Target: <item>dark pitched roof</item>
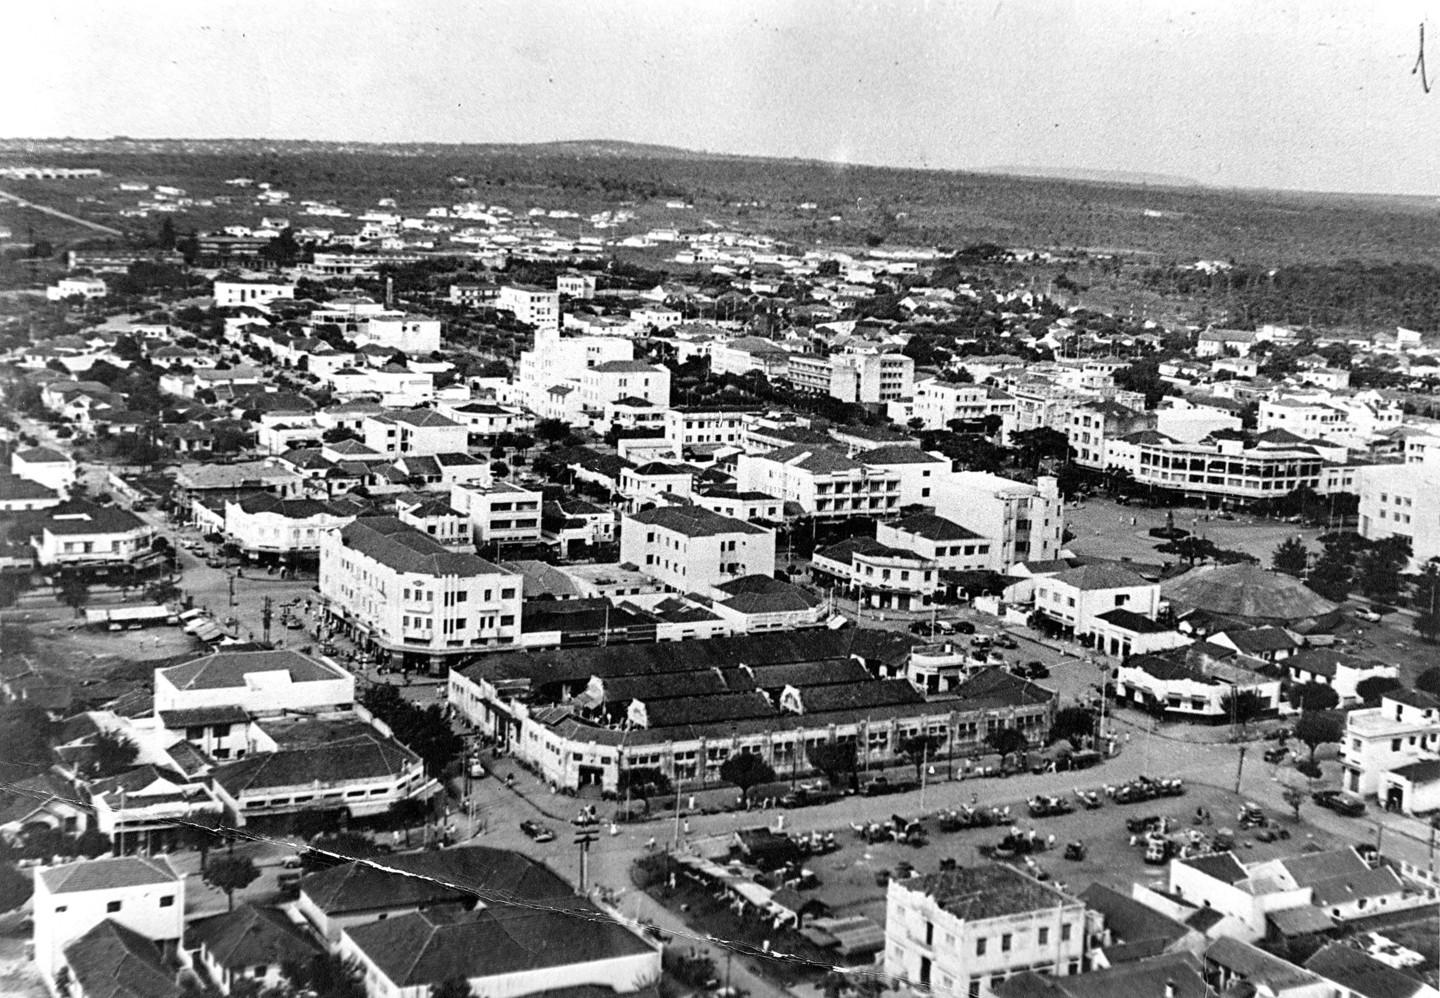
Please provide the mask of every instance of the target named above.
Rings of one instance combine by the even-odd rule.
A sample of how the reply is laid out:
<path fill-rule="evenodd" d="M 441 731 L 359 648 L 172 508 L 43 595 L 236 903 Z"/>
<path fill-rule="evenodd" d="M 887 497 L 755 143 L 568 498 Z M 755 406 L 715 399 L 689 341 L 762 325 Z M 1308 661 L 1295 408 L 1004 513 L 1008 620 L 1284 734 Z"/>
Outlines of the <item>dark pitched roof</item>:
<path fill-rule="evenodd" d="M 642 525 L 655 526 L 691 537 L 706 537 L 727 534 L 763 534 L 765 530 L 746 521 L 725 516 L 700 506 L 685 505 L 657 507 L 634 514 L 629 518 Z"/>
<path fill-rule="evenodd" d="M 1225 852 L 1186 859 L 1176 860 L 1226 884 L 1235 884 L 1247 878 L 1247 873 L 1232 852 Z"/>
<path fill-rule="evenodd" d="M 1107 969 L 1066 976 L 1055 976 L 1026 971 L 1008 979 L 997 989 L 998 998 L 1156 998 L 1165 994 L 1168 986 L 1173 986 L 1175 998 L 1207 998 L 1212 992 L 1204 980 L 1200 961 L 1190 952 L 1179 952 L 1121 964 Z"/>
<path fill-rule="evenodd" d="M 320 951 L 319 945 L 303 932 L 280 910 L 244 904 L 230 912 L 190 923 L 187 929 L 187 946 L 201 945 L 220 966 L 230 969 L 307 960 Z"/>
<path fill-rule="evenodd" d="M 1171 630 L 1167 626 L 1136 612 L 1123 608 L 1117 608 L 1097 616 L 1099 619 L 1134 633 L 1159 633 Z"/>
<path fill-rule="evenodd" d="M 281 649 L 265 651 L 219 652 L 162 670 L 161 674 L 177 689 L 215 689 L 246 686 L 246 676 L 257 673 L 284 671 L 288 674 L 292 683 L 336 680 L 345 678 L 345 671 L 294 651 Z"/>
<path fill-rule="evenodd" d="M 340 537 L 345 545 L 398 571 L 437 576 L 456 576 L 467 577 L 485 574 L 503 574 L 499 567 L 473 554 L 452 552 L 428 535 L 393 517 L 361 517 L 340 530 Z"/>
<path fill-rule="evenodd" d="M 1103 884 L 1093 883 L 1078 896 L 1086 903 L 1087 908 L 1102 915 L 1107 929 L 1117 944 L 1130 944 L 1158 938 L 1167 945 L 1183 937 L 1190 931 L 1185 925 L 1142 903 Z"/>
<path fill-rule="evenodd" d="M 65 962 L 70 966 L 75 983 L 87 998 L 177 998 L 184 993 L 178 984 L 175 970 L 167 967 L 156 944 L 134 930 L 107 919 L 64 948 Z"/>
<path fill-rule="evenodd" d="M 1389 967 L 1356 948 L 1341 942 L 1335 942 L 1328 945 L 1313 955 L 1303 966 L 1308 969 L 1364 998 L 1410 998 L 1424 986 L 1422 982 L 1398 970 Z"/>
<path fill-rule="evenodd" d="M 893 522 L 892 526 L 909 533 L 934 541 L 958 541 L 979 539 L 982 535 L 934 513 L 920 512 L 903 517 Z"/>
<path fill-rule="evenodd" d="M 179 877 L 164 857 L 154 858 L 129 856 L 75 862 L 42 870 L 39 875 L 52 893 L 82 892 L 115 888 L 177 882 Z"/>
<path fill-rule="evenodd" d="M 342 782 L 396 776 L 417 761 L 415 754 L 400 744 L 385 738 L 377 731 L 362 732 L 356 731 L 323 743 L 265 753 L 255 753 L 245 758 L 219 766 L 210 775 L 233 796 L 249 790 Z"/>
<path fill-rule="evenodd" d="M 932 898 L 942 909 L 966 921 L 986 919 L 1026 913 L 1076 903 L 1074 898 L 1005 864 L 993 863 L 936 872 L 906 883 L 907 888 Z"/>
<path fill-rule="evenodd" d="M 128 532 L 149 528 L 148 524 L 134 513 L 114 506 L 101 506 L 79 500 L 72 500 L 46 511 L 39 525 L 54 535 L 73 535 Z"/>

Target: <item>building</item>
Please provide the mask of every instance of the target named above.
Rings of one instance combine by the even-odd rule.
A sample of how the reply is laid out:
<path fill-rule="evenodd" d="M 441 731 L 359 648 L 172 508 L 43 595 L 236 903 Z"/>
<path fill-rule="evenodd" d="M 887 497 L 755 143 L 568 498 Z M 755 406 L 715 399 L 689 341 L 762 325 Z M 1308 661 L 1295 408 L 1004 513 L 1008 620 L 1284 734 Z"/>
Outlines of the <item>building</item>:
<path fill-rule="evenodd" d="M 558 293 L 573 299 L 586 300 L 594 299 L 595 295 L 597 282 L 594 274 L 577 272 L 556 274 L 556 289 Z"/>
<path fill-rule="evenodd" d="M 827 395 L 843 402 L 867 404 L 886 404 L 910 397 L 914 390 L 914 360 L 900 353 L 869 354 L 857 353 L 838 353 L 825 356 L 791 354 L 787 361 L 786 377 L 795 389 Z"/>
<path fill-rule="evenodd" d="M 1115 648 L 1107 643 L 1105 651 L 1125 656 L 1112 672 L 1116 700 L 1174 719 L 1224 725 L 1235 721 L 1230 710 L 1235 694 L 1253 692 L 1263 713 L 1273 715 L 1281 707 L 1281 682 L 1277 675 L 1263 671 L 1263 663 L 1233 655 L 1218 657 L 1205 654 L 1199 646 L 1187 647 L 1189 640 L 1173 631 L 1162 631 L 1163 641 L 1144 643 L 1149 634 L 1142 626 L 1132 625 L 1133 640 L 1142 639 L 1137 646 Z M 1117 610 L 1101 616 L 1101 623 L 1109 623 L 1115 615 L 1130 611 Z M 1178 637 L 1180 643 L 1166 646 Z"/>
<path fill-rule="evenodd" d="M 446 548 L 457 551 L 473 551 L 475 546 L 471 525 L 468 517 L 452 508 L 448 500 L 441 498 L 396 498 L 396 515 L 399 520 L 434 538 Z"/>
<path fill-rule="evenodd" d="M 775 531 L 722 515 L 700 506 L 679 505 L 659 507 L 623 516 L 620 534 L 620 562 L 635 566 L 673 590 L 706 594 L 710 589 L 740 577 L 757 574 L 773 575 L 775 567 Z"/>
<path fill-rule="evenodd" d="M 1085 903 L 1008 865 L 997 863 L 949 870 L 910 879 L 891 878 L 887 892 L 885 974 L 908 982 L 915 989 L 976 998 L 992 998 L 1011 975 L 1034 971 L 1060 978 L 1080 973 L 1087 953 L 1087 920 Z"/>
<path fill-rule="evenodd" d="M 322 951 L 321 947 L 280 909 L 243 904 L 231 912 L 195 921 L 188 927 L 186 948 L 196 951 L 196 960 L 223 995 L 230 995 L 238 982 L 246 980 L 263 989 L 279 985 L 286 981 L 284 966 L 303 965 Z"/>
<path fill-rule="evenodd" d="M 842 519 L 859 516 L 883 517 L 896 513 L 901 509 L 901 483 L 899 475 L 880 469 L 874 469 L 835 450 L 807 445 L 791 445 L 762 454 L 740 454 L 736 469 L 736 485 L 743 491 L 761 492 L 796 504 L 807 514 L 819 519 Z"/>
<path fill-rule="evenodd" d="M 1031 742 L 1042 739 L 1054 716 L 1055 694 L 999 669 L 984 670 L 942 700 L 928 701 L 905 679 L 876 679 L 876 675 L 902 675 L 912 647 L 905 635 L 845 628 L 770 631 L 738 637 L 604 645 L 495 653 L 451 672 L 447 699 L 459 716 L 531 766 L 557 788 L 617 790 L 622 774 L 634 768 L 658 768 L 683 788 L 718 785 L 720 765 L 734 752 L 756 752 L 779 773 L 795 778 L 816 772 L 808 750 L 819 743 L 854 743 L 863 767 L 877 769 L 906 762 L 901 746 L 908 733 L 934 735 L 936 764 L 951 774 L 962 759 L 987 752 L 986 739 L 1000 728 L 1015 728 Z M 539 607 L 569 608 L 573 601 L 534 604 Z"/>
<path fill-rule="evenodd" d="M 10 471 L 15 477 L 39 484 L 63 496 L 68 495 L 76 480 L 77 464 L 71 457 L 46 447 L 36 447 L 11 452 Z"/>
<path fill-rule="evenodd" d="M 103 573 L 115 570 L 130 571 L 156 562 L 160 556 L 152 551 L 152 543 L 157 534 L 156 528 L 132 512 L 113 506 L 100 506 L 86 502 L 74 500 L 47 510 L 30 537 L 37 564 L 48 572 L 81 570 Z"/>
<path fill-rule="evenodd" d="M 885 609 L 918 610 L 929 605 L 939 586 L 939 572 L 935 562 L 911 550 L 891 547 L 871 538 L 853 537 L 815 551 L 812 558 L 812 575 L 822 584 L 837 584 L 861 604 Z"/>
<path fill-rule="evenodd" d="M 589 412 L 603 414 L 607 405 L 623 399 L 639 399 L 653 406 L 668 406 L 670 399 L 670 373 L 668 368 L 633 360 L 611 360 L 598 363 L 584 370 L 580 381 L 581 404 Z"/>
<path fill-rule="evenodd" d="M 1053 561 L 1060 556 L 1063 531 L 1063 504 L 1055 477 L 1042 476 L 1032 485 L 981 472 L 955 472 L 937 482 L 934 507 L 937 514 L 991 541 L 997 571 L 1023 561 Z"/>
<path fill-rule="evenodd" d="M 213 293 L 214 305 L 218 308 L 228 308 L 244 306 L 258 307 L 262 308 L 271 301 L 278 299 L 294 299 L 296 286 L 292 283 L 265 281 L 248 281 L 240 280 L 218 281 L 214 283 Z"/>
<path fill-rule="evenodd" d="M 953 420 L 980 425 L 987 418 L 993 416 L 999 419 L 997 430 L 1004 439 L 1015 427 L 1016 402 L 1013 396 L 992 386 L 972 383 L 951 382 L 935 378 L 926 378 L 916 382 L 907 417 L 896 421 L 904 424 L 911 418 L 919 419 L 923 430 L 944 430 Z"/>
<path fill-rule="evenodd" d="M 1336 998 L 1440 998 L 1440 991 L 1411 975 L 1382 963 L 1347 942 L 1339 941 L 1330 943 L 1310 957 L 1304 967 L 1336 985 Z"/>
<path fill-rule="evenodd" d="M 45 291 L 46 299 L 50 301 L 62 301 L 73 298 L 88 300 L 104 298 L 108 292 L 107 286 L 102 279 L 90 277 L 67 277 L 59 279 L 55 285 L 47 287 Z"/>
<path fill-rule="evenodd" d="M 351 710 L 355 702 L 355 676 L 329 661 L 286 649 L 267 651 L 220 651 L 179 665 L 154 670 L 153 694 L 155 715 L 166 729 L 177 731 L 197 741 L 214 736 L 213 732 L 189 729 L 223 724 L 227 731 L 233 722 L 243 726 L 245 718 L 286 713 L 319 714 Z M 213 753 L 216 746 L 208 742 L 202 746 Z"/>
<path fill-rule="evenodd" d="M 1360 700 L 1357 690 L 1358 684 L 1369 678 L 1399 678 L 1397 666 L 1374 659 L 1366 659 L 1330 648 L 1310 648 L 1302 651 L 1286 659 L 1283 665 L 1292 683 L 1299 685 L 1313 683 L 1334 689 L 1342 705 L 1353 705 Z"/>
<path fill-rule="evenodd" d="M 533 348 L 522 352 L 518 360 L 515 379 L 521 401 L 533 412 L 542 414 L 551 403 L 550 395 L 557 390 L 566 389 L 570 393 L 578 392 L 586 371 L 595 366 L 613 361 L 634 361 L 633 344 L 627 339 L 612 336 L 564 335 L 557 328 L 543 327 L 536 328 Z M 578 397 L 574 408 L 579 409 Z"/>
<path fill-rule="evenodd" d="M 1137 411 L 1111 401 L 1095 401 L 1079 405 L 1070 411 L 1066 430 L 1075 463 L 1091 469 L 1103 469 L 1107 462 L 1106 441 L 1156 428 L 1158 416 L 1153 412 Z"/>
<path fill-rule="evenodd" d="M 361 318 L 352 339 L 360 346 L 376 345 L 414 356 L 428 356 L 441 348 L 441 321 L 421 315 L 387 312 Z"/>
<path fill-rule="evenodd" d="M 225 536 L 239 548 L 243 558 L 251 560 L 310 560 L 318 557 L 321 537 L 327 531 L 338 529 L 353 520 L 356 514 L 350 504 L 325 502 L 311 499 L 283 499 L 269 493 L 259 493 L 237 501 L 227 501 L 225 505 Z"/>
<path fill-rule="evenodd" d="M 664 412 L 664 437 L 674 449 L 674 453 L 683 457 L 688 448 L 707 445 L 727 445 L 738 449 L 744 446 L 745 417 L 753 410 L 739 409 L 709 409 L 690 407 L 678 407 Z"/>
<path fill-rule="evenodd" d="M 1379 801 L 1382 805 L 1414 810 L 1419 807 L 1407 808 L 1403 787 L 1389 788 L 1386 775 L 1411 764 L 1432 762 L 1440 758 L 1440 699 L 1423 691 L 1398 689 L 1382 695 L 1380 707 L 1351 710 L 1346 715 L 1346 728 L 1340 756 L 1345 790 L 1361 796 L 1394 794 Z"/>
<path fill-rule="evenodd" d="M 153 941 L 115 921 L 107 919 L 64 948 L 62 964 L 55 976 L 68 972 L 67 994 L 72 998 L 98 998 L 102 996 L 117 998 L 185 998 L 188 993 L 181 985 L 173 959 Z"/>
<path fill-rule="evenodd" d="M 367 516 L 324 536 L 321 549 L 320 592 L 330 614 L 366 645 L 409 663 L 429 664 L 479 649 L 516 644 L 520 633 L 521 579 L 474 554 L 452 552 L 433 538 L 393 518 Z"/>
<path fill-rule="evenodd" d="M 538 542 L 542 536 L 542 494 L 504 481 L 497 481 L 485 486 L 455 484 L 451 486 L 450 506 L 468 520 L 472 544 L 521 544 Z"/>
<path fill-rule="evenodd" d="M 1359 533 L 1371 541 L 1393 536 L 1404 537 L 1410 541 L 1412 562 L 1421 564 L 1440 556 L 1440 465 L 1429 463 L 1408 463 L 1397 465 L 1366 466 L 1358 474 L 1359 508 Z"/>
<path fill-rule="evenodd" d="M 1095 563 L 1037 578 L 1034 585 L 1034 608 L 1078 637 L 1095 632 L 1099 616 L 1122 608 L 1152 621 L 1159 611 L 1160 587 L 1123 565 Z"/>
<path fill-rule="evenodd" d="M 921 512 L 908 515 L 895 520 L 877 522 L 875 540 L 884 545 L 909 551 L 933 563 L 940 572 L 1001 571 L 1007 566 L 1001 565 L 993 550 L 999 547 L 977 533 L 935 514 Z"/>
<path fill-rule="evenodd" d="M 538 330 L 558 331 L 560 324 L 560 293 L 535 286 L 514 284 L 501 286 L 495 300 L 495 308 L 511 312 L 518 321 Z"/>
<path fill-rule="evenodd" d="M 1156 431 L 1145 431 L 1107 441 L 1104 465 L 1128 472 L 1137 484 L 1200 499 L 1215 497 L 1240 503 L 1280 498 L 1303 486 L 1318 490 L 1321 486 L 1324 461 L 1314 448 L 1283 432 L 1251 439 L 1232 432 L 1219 431 L 1193 444 L 1178 441 Z"/>
<path fill-rule="evenodd" d="M 362 439 L 367 448 L 386 456 L 399 457 L 448 453 L 463 453 L 467 451 L 469 431 L 466 426 L 448 418 L 431 409 L 420 408 L 408 410 L 393 411 L 365 417 L 362 426 Z"/>
<path fill-rule="evenodd" d="M 787 377 L 791 353 L 775 341 L 755 336 L 742 336 L 723 342 L 714 342 L 710 348 L 711 373 L 716 375 L 731 374 L 741 374 L 757 370 L 771 380 Z"/>
<path fill-rule="evenodd" d="M 35 868 L 33 901 L 34 960 L 44 980 L 52 987 L 66 947 L 103 923 L 109 921 L 154 943 L 173 956 L 184 932 L 185 882 L 164 857 L 149 858 L 134 856 L 81 861 L 57 866 Z"/>

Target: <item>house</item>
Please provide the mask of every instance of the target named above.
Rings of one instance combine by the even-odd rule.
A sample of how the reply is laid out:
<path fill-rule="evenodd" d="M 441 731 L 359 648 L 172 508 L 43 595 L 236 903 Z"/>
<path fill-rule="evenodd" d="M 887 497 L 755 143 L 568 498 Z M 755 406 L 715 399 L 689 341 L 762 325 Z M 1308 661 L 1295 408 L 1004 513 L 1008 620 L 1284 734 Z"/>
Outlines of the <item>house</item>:
<path fill-rule="evenodd" d="M 60 505 L 62 501 L 61 495 L 54 490 L 27 479 L 21 478 L 7 472 L 0 471 L 0 512 L 16 512 L 51 509 Z"/>
<path fill-rule="evenodd" d="M 225 281 L 217 280 L 214 284 L 213 293 L 214 305 L 218 308 L 227 308 L 243 306 L 252 306 L 262 308 L 274 299 L 293 299 L 295 295 L 295 284 L 258 280 L 231 280 Z"/>
<path fill-rule="evenodd" d="M 68 973 L 68 984 L 64 993 L 71 998 L 183 998 L 188 992 L 180 984 L 177 969 L 167 958 L 167 952 L 144 935 L 115 920 L 106 919 L 66 946 L 52 982 L 58 986 L 58 976 Z"/>
<path fill-rule="evenodd" d="M 229 995 L 240 980 L 247 980 L 262 988 L 274 987 L 285 982 L 284 966 L 303 965 L 323 951 L 321 947 L 280 909 L 243 904 L 231 912 L 191 922 L 185 947 L 196 952 L 196 960 L 222 994 Z"/>
<path fill-rule="evenodd" d="M 890 880 L 887 895 L 885 973 L 918 988 L 989 998 L 997 993 L 1008 976 L 1041 967 L 1058 979 L 1080 973 L 1088 949 L 1086 908 L 1083 902 L 1010 866 L 998 863 L 957 868 L 916 878 Z"/>
<path fill-rule="evenodd" d="M 320 590 L 332 619 L 369 647 L 415 664 L 438 664 L 448 656 L 468 654 L 479 648 L 516 644 L 520 633 L 521 584 L 518 577 L 473 554 L 452 552 L 435 539 L 394 518 L 363 517 L 321 539 Z"/>
<path fill-rule="evenodd" d="M 1315 972 L 1298 967 L 1243 940 L 1222 937 L 1212 941 L 1203 953 L 1206 980 L 1221 994 L 1228 993 L 1235 984 L 1248 985 L 1253 994 L 1271 996 L 1275 998 L 1335 998 L 1332 985 Z"/>
<path fill-rule="evenodd" d="M 1232 710 L 1235 697 L 1242 693 L 1254 693 L 1261 712 L 1269 714 L 1279 711 L 1281 703 L 1281 681 L 1277 676 L 1261 671 L 1227 650 L 1202 644 L 1186 647 L 1190 639 L 1182 637 L 1183 643 L 1172 650 L 1143 653 L 1131 651 L 1114 670 L 1115 697 L 1145 709 L 1163 711 L 1166 717 L 1217 724 L 1233 723 Z"/>
<path fill-rule="evenodd" d="M 659 507 L 623 516 L 620 533 L 620 559 L 657 579 L 669 588 L 683 592 L 704 592 L 739 577 L 756 574 L 773 575 L 775 564 L 775 531 L 741 520 L 726 517 L 699 506 L 680 505 Z"/>
<path fill-rule="evenodd" d="M 13 845 L 18 844 L 25 833 L 40 826 L 71 834 L 83 833 L 89 822 L 89 814 L 71 785 L 55 773 L 48 771 L 13 781 L 0 794 L 0 839 Z"/>
<path fill-rule="evenodd" d="M 1186 924 L 1148 906 L 1136 899 L 1099 883 L 1094 883 L 1077 895 L 1085 903 L 1087 910 L 1099 914 L 1103 928 L 1091 940 L 1091 945 L 1103 954 L 1104 963 L 1111 966 L 1146 959 L 1164 953 L 1188 952 L 1198 954 L 1205 944 L 1204 935 Z"/>
<path fill-rule="evenodd" d="M 1135 998 L 1211 998 L 1215 993 L 1204 979 L 1199 958 L 1190 952 L 1177 952 L 1125 963 L 1072 976 L 1058 977 L 1046 972 L 1046 968 L 1022 971 L 999 986 L 999 998 Z"/>
<path fill-rule="evenodd" d="M 670 373 L 668 368 L 634 360 L 609 360 L 591 366 L 583 372 L 580 382 L 581 405 L 588 412 L 603 413 L 607 405 L 623 399 L 637 398 L 653 406 L 668 406 L 670 401 Z"/>
<path fill-rule="evenodd" d="M 115 569 L 127 570 L 142 567 L 153 559 L 152 542 L 157 533 L 156 528 L 132 512 L 113 506 L 100 506 L 80 500 L 73 500 L 47 510 L 30 537 L 37 563 L 43 570 L 83 570 L 104 572 Z"/>
<path fill-rule="evenodd" d="M 183 934 L 185 882 L 164 857 L 125 856 L 34 868 L 33 922 L 34 960 L 43 978 L 53 987 L 56 971 L 65 961 L 65 949 L 106 921 L 139 935 L 173 956 Z"/>
<path fill-rule="evenodd" d="M 951 470 L 951 462 L 942 456 L 925 452 L 909 443 L 885 445 L 858 451 L 852 456 L 869 469 L 898 478 L 900 485 L 900 503 L 902 507 L 914 505 L 934 506 L 937 487 L 948 478 Z"/>
<path fill-rule="evenodd" d="M 48 301 L 64 301 L 71 298 L 77 298 L 88 300 L 104 298 L 108 292 L 107 286 L 102 279 L 90 277 L 65 277 L 59 279 L 56 284 L 45 288 L 45 296 Z"/>
<path fill-rule="evenodd" d="M 1399 677 L 1396 666 L 1371 659 L 1365 659 L 1329 648 L 1314 648 L 1304 650 L 1286 659 L 1283 664 L 1292 682 L 1298 684 L 1315 683 L 1333 688 L 1342 704 L 1358 703 L 1357 685 L 1366 679 L 1379 677 L 1394 678 Z"/>
<path fill-rule="evenodd" d="M 77 464 L 70 456 L 46 447 L 34 447 L 11 452 L 10 471 L 14 476 L 46 487 L 63 496 L 68 495 L 76 480 Z"/>
<path fill-rule="evenodd" d="M 1305 964 L 1305 969 L 1319 975 L 1336 986 L 1336 998 L 1440 998 L 1440 991 L 1411 975 L 1386 965 L 1346 942 L 1332 942 L 1311 956 Z"/>

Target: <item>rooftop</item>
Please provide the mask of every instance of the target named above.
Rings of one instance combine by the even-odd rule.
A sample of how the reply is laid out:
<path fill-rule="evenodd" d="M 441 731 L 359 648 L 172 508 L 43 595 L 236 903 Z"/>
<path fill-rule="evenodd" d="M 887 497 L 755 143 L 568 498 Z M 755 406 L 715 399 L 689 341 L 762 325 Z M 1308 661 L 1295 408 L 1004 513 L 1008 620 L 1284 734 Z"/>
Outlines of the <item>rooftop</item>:
<path fill-rule="evenodd" d="M 984 865 L 937 872 L 902 884 L 903 888 L 929 896 L 944 910 L 966 921 L 995 918 L 1078 904 L 1078 900 L 1005 864 L 993 863 Z"/>
<path fill-rule="evenodd" d="M 129 856 L 91 860 L 85 860 L 41 870 L 39 876 L 51 893 L 73 893 L 179 882 L 180 878 L 164 857 L 152 858 Z"/>
<path fill-rule="evenodd" d="M 428 535 L 393 517 L 361 517 L 339 531 L 343 544 L 397 571 L 426 575 L 471 577 L 486 574 L 504 574 L 499 567 L 474 554 L 452 552 Z"/>
<path fill-rule="evenodd" d="M 686 505 L 658 507 L 632 514 L 629 519 L 646 526 L 655 526 L 690 537 L 708 537 L 732 534 L 763 534 L 768 531 L 745 521 L 725 516 L 703 507 Z"/>
<path fill-rule="evenodd" d="M 248 687 L 247 677 L 261 673 L 285 672 L 292 683 L 344 680 L 348 674 L 336 666 L 330 665 L 295 651 L 282 649 L 269 651 L 219 652 L 159 671 L 176 689 L 188 690 Z"/>

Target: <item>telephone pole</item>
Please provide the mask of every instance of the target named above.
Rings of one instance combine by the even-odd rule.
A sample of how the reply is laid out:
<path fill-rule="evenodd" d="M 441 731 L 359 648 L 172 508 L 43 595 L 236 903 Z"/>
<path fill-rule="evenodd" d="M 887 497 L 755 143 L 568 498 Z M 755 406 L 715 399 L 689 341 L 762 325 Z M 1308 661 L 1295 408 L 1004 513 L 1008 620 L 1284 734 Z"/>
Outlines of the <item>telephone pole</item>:
<path fill-rule="evenodd" d="M 1241 788 L 1241 781 L 1247 748 L 1248 747 L 1243 745 L 1239 747 L 1239 752 L 1234 792 L 1239 796 Z"/>
<path fill-rule="evenodd" d="M 270 642 L 270 636 L 272 616 L 272 601 L 271 597 L 267 595 L 262 600 L 261 618 L 262 626 L 262 641 L 267 644 Z"/>
<path fill-rule="evenodd" d="M 585 826 L 576 832 L 574 840 L 579 850 L 579 889 L 582 894 L 586 893 L 588 876 L 588 854 L 590 845 L 597 841 L 598 833 L 590 826 Z"/>

